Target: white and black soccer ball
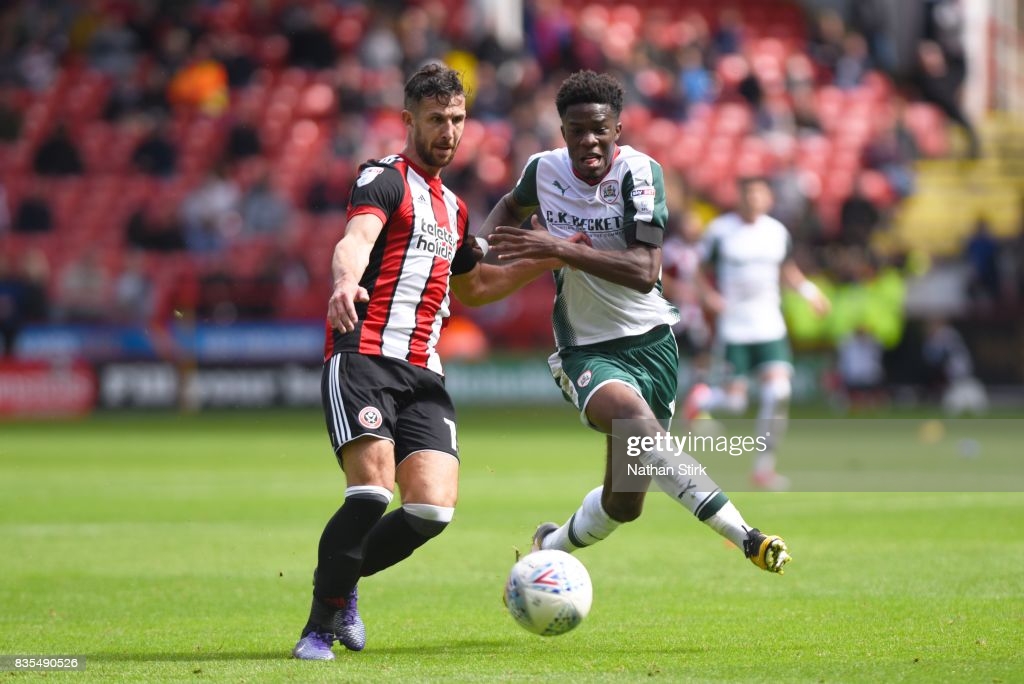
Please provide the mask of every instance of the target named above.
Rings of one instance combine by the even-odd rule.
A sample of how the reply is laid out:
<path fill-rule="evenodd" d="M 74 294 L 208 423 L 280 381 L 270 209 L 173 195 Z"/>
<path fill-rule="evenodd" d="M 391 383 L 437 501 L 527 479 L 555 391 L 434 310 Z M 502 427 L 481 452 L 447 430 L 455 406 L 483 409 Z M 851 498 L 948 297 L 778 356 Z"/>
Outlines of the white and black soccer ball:
<path fill-rule="evenodd" d="M 581 562 L 566 552 L 555 550 L 540 550 L 524 556 L 513 566 L 507 580 L 504 593 L 506 607 L 514 619 L 528 631 L 543 636 L 555 636 L 567 633 L 579 625 L 588 614 L 592 603 L 592 584 L 587 570 Z"/>

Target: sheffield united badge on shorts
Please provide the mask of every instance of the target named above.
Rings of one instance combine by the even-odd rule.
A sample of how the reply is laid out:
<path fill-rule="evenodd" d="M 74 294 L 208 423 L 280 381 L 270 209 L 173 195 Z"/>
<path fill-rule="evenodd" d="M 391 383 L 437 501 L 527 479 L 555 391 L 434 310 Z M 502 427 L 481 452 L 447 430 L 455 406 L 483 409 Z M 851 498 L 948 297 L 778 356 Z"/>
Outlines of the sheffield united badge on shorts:
<path fill-rule="evenodd" d="M 380 410 L 375 407 L 367 406 L 362 409 L 358 415 L 358 421 L 363 427 L 371 430 L 380 428 L 382 418 Z"/>

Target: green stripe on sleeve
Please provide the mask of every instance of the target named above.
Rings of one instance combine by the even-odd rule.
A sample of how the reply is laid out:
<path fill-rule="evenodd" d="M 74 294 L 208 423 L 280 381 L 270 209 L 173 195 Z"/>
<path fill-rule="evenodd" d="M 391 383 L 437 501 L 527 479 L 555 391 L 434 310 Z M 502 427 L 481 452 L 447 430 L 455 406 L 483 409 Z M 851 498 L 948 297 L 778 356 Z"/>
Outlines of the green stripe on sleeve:
<path fill-rule="evenodd" d="M 539 163 L 539 156 L 535 156 L 527 164 L 519 181 L 512 192 L 512 198 L 520 207 L 535 207 L 539 205 L 537 189 L 537 170 Z"/>

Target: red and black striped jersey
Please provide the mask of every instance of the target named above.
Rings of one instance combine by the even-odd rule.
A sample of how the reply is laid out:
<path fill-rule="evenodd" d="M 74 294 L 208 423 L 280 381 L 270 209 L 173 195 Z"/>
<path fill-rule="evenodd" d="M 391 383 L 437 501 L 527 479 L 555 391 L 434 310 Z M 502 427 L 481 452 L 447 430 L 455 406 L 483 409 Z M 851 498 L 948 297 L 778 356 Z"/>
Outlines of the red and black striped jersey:
<path fill-rule="evenodd" d="M 326 325 L 325 361 L 340 350 L 400 359 L 442 374 L 442 368 L 435 346 L 449 314 L 449 277 L 457 273 L 452 266 L 456 253 L 464 244 L 468 228 L 467 208 L 463 200 L 442 184 L 440 178 L 427 175 L 404 155 L 394 155 L 363 164 L 352 189 L 347 214 L 348 219 L 367 213 L 377 215 L 385 224 L 371 251 L 369 262 L 359 284 L 369 292 L 369 302 L 355 304 L 359 320 L 353 332 L 343 333 Z"/>

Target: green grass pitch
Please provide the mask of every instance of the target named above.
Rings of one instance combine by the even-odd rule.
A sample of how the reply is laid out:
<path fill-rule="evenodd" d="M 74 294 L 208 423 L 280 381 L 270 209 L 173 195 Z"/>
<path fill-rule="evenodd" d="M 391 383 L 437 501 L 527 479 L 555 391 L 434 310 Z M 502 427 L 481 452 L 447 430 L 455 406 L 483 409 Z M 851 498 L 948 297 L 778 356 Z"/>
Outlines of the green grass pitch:
<path fill-rule="evenodd" d="M 570 635 L 547 639 L 527 634 L 503 611 L 500 595 L 516 546 L 525 547 L 537 522 L 564 519 L 601 476 L 603 438 L 582 428 L 568 408 L 538 411 L 464 411 L 459 422 L 463 469 L 457 518 L 445 533 L 400 565 L 362 583 L 360 605 L 368 630 L 367 650 L 350 654 L 338 645 L 334 663 L 297 662 L 287 657 L 306 616 L 317 540 L 324 522 L 340 502 L 344 481 L 331 456 L 321 417 L 316 412 L 99 416 L 82 422 L 0 424 L 0 655 L 80 655 L 88 659 L 85 672 L 47 674 L 62 681 L 272 682 L 277 681 L 595 681 L 1024 682 L 1024 493 L 735 493 L 733 499 L 750 522 L 786 538 L 795 557 L 784 578 L 762 572 L 663 495 L 651 495 L 643 517 L 579 556 L 594 578 L 594 607 L 588 619 Z M 802 436 L 797 428 L 788 437 L 793 453 L 800 452 Z M 40 674 L 0 672 L 0 683 Z M 847 440 L 859 439 L 853 420 Z"/>

